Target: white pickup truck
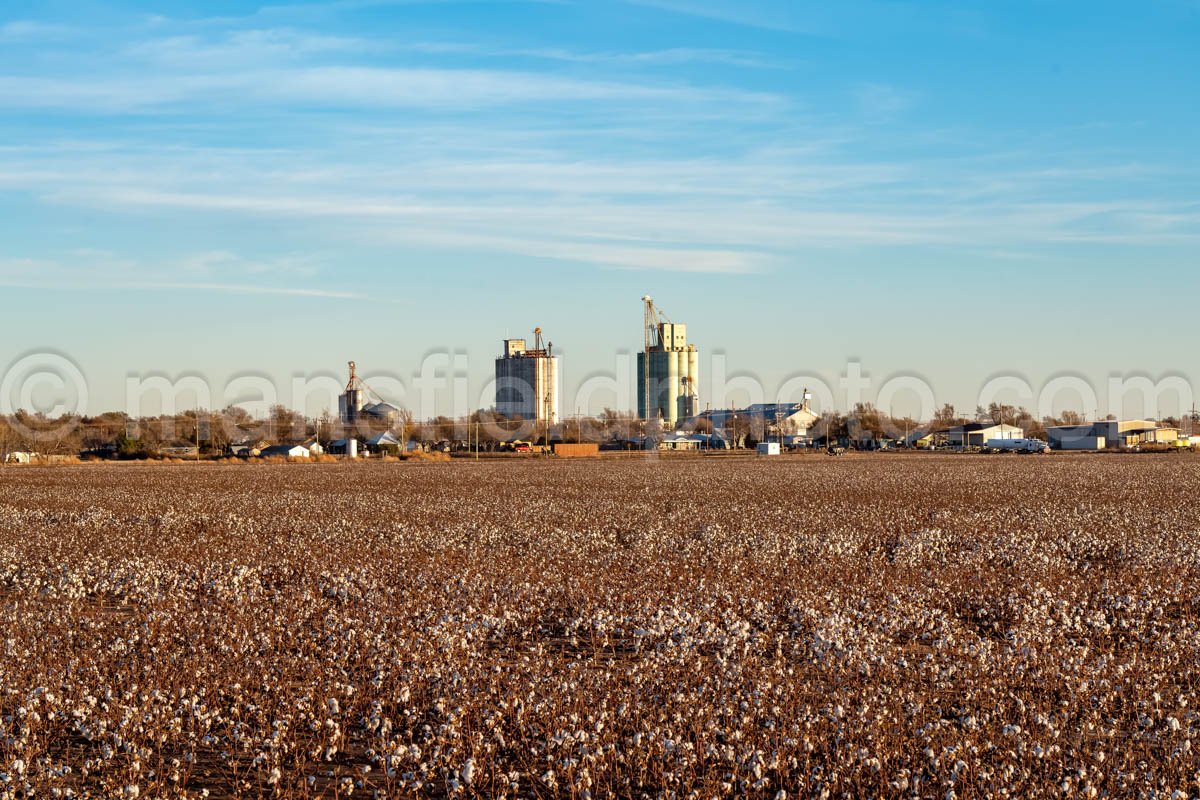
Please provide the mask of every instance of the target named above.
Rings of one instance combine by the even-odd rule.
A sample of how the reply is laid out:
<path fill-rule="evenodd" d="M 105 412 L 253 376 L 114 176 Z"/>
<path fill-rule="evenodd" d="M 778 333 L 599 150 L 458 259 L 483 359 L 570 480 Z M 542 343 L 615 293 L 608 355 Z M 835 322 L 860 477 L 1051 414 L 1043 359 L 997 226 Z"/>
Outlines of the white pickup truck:
<path fill-rule="evenodd" d="M 1040 453 L 1049 453 L 1050 449 L 1047 442 L 1034 438 L 1006 438 L 1004 439 L 991 439 L 987 441 L 985 447 L 988 451 L 997 452 Z"/>

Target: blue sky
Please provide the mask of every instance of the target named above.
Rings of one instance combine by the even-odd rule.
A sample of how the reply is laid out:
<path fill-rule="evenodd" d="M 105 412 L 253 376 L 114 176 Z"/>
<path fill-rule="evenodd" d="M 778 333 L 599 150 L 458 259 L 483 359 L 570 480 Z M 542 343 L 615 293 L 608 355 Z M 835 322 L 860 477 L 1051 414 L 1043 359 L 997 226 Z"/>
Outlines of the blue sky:
<path fill-rule="evenodd" d="M 187 3 L 8 0 L 0 11 L 0 289 L 6 299 L 0 365 L 41 350 L 68 355 L 88 378 L 92 410 L 123 406 L 128 375 L 194 373 L 219 384 L 240 373 L 341 375 L 346 359 L 408 381 L 431 351 L 465 353 L 473 394 L 482 389 L 502 337 L 541 325 L 559 347 L 567 390 L 640 345 L 641 295 L 651 293 L 706 353 L 723 352 L 730 372 L 756 375 L 769 392 L 797 373 L 836 379 L 851 358 L 877 381 L 899 373 L 923 375 L 943 401 L 969 407 L 988 377 L 1017 372 L 1036 386 L 1064 372 L 1101 382 L 1113 374 L 1194 377 L 1200 233 L 1200 3 L 1190 0 L 1129 3 L 633 0 L 626 2 L 397 2 L 358 0 L 271 5 L 223 0 Z M 1179 312 L 1154 310 L 1166 297 Z"/>

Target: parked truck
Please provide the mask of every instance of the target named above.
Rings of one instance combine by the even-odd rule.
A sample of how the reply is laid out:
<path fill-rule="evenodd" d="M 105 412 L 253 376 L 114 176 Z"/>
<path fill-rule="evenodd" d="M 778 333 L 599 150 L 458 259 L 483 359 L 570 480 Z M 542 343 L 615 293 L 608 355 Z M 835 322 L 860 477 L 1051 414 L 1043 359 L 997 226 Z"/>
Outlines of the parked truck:
<path fill-rule="evenodd" d="M 991 439 L 986 442 L 985 449 L 990 452 L 1042 453 L 1049 453 L 1050 449 L 1048 443 L 1042 440 L 1034 438 L 1006 438 L 1004 439 Z"/>

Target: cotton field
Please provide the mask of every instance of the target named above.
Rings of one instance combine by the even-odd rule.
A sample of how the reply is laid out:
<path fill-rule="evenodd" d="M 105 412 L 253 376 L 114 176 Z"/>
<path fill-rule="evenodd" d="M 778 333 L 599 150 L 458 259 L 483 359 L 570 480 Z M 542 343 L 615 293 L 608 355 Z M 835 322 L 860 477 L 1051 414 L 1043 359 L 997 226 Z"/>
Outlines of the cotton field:
<path fill-rule="evenodd" d="M 578 798 L 1200 797 L 1200 461 L 1187 456 L 999 457 L 880 455 L 873 457 L 718 458 L 381 464 L 112 466 L 0 469 L 0 797 L 193 798 L 571 797 Z"/>

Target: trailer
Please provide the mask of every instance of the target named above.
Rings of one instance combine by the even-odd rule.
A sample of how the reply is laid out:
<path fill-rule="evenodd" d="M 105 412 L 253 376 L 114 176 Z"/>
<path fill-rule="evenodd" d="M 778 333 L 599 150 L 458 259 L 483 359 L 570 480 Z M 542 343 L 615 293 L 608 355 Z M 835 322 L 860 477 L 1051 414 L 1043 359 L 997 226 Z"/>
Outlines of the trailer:
<path fill-rule="evenodd" d="M 1050 453 L 1049 444 L 1039 439 L 1029 438 L 1006 438 L 1004 439 L 991 439 L 986 442 L 985 449 L 989 452 L 997 453 L 1004 452 L 1029 453 Z"/>

